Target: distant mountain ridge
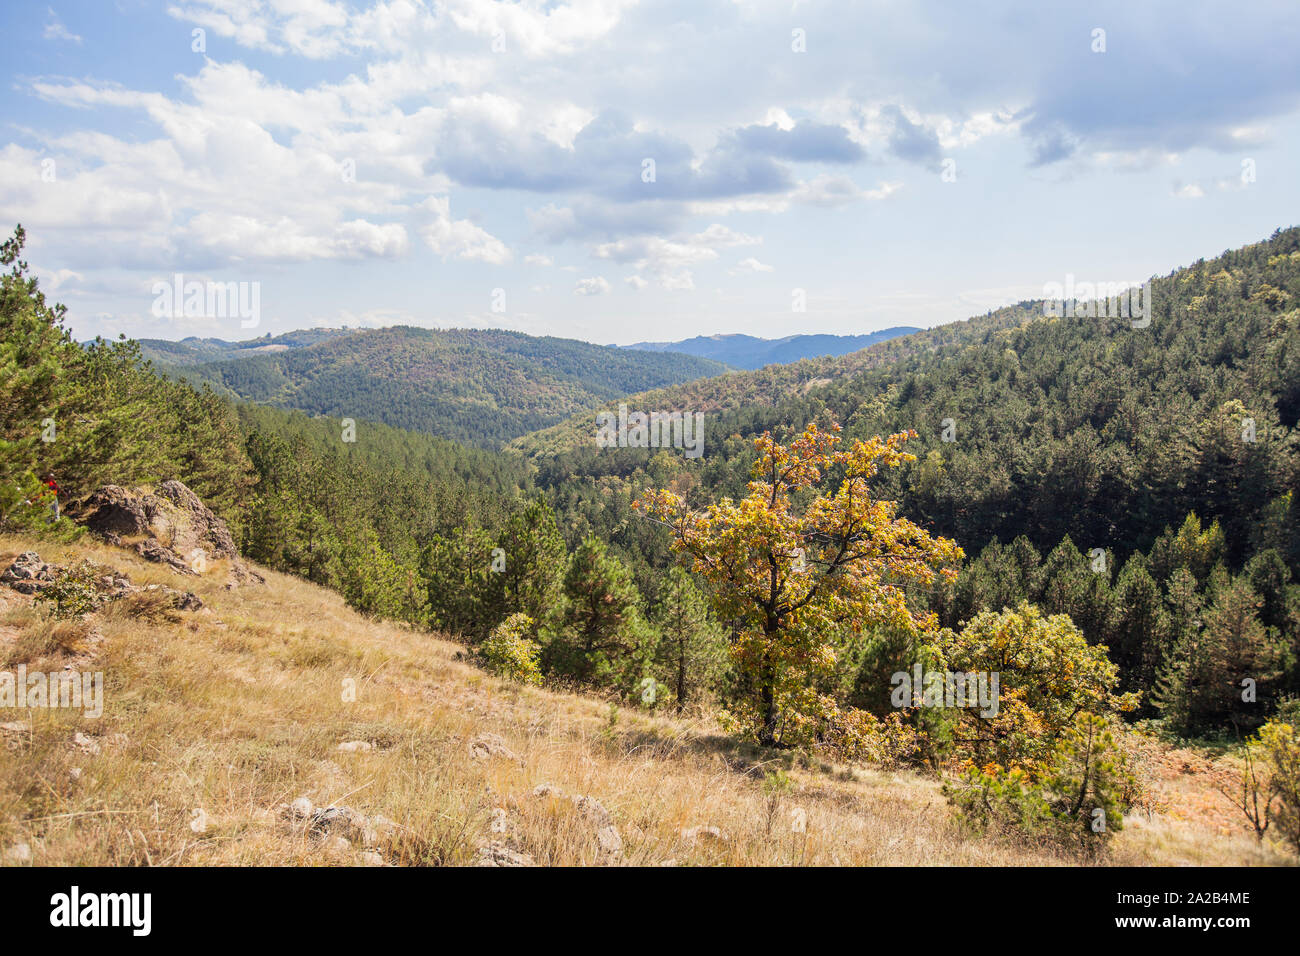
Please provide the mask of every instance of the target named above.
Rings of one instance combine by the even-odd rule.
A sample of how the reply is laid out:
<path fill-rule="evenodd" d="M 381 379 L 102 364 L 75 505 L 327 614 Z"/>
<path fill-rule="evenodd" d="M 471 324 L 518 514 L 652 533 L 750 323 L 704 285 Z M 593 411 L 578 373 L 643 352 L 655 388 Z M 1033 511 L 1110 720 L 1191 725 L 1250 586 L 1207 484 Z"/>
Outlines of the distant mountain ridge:
<path fill-rule="evenodd" d="M 302 348 L 321 342 L 355 334 L 358 330 L 338 328 L 315 328 L 295 331 L 273 336 L 269 333 L 265 336 L 247 340 L 232 341 L 216 338 L 203 338 L 192 336 L 178 341 L 158 339 L 142 339 L 138 340 L 146 357 L 157 363 L 182 366 L 244 357 L 292 348 Z"/>
<path fill-rule="evenodd" d="M 676 352 L 715 360 L 739 369 L 754 370 L 773 364 L 787 364 L 806 358 L 839 357 L 887 340 L 919 332 L 917 327 L 892 327 L 870 333 L 857 335 L 797 334 L 778 339 L 766 339 L 739 333 L 696 337 L 676 342 L 643 342 L 624 347 L 630 349 L 659 352 Z"/>
<path fill-rule="evenodd" d="M 239 342 L 193 338 L 180 341 L 140 340 L 141 352 L 169 376 L 211 386 L 218 394 L 308 413 L 372 421 L 487 448 L 562 421 L 589 407 L 628 395 L 732 371 L 726 365 L 698 356 L 630 350 L 503 330 L 436 329 L 398 326 L 363 330 L 307 330 Z"/>

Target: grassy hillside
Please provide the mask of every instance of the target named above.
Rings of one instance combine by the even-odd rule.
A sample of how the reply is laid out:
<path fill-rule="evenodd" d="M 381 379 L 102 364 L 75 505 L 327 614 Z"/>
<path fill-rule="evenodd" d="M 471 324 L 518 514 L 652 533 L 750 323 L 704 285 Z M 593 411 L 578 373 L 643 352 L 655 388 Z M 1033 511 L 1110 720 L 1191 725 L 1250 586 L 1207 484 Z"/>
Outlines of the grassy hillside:
<path fill-rule="evenodd" d="M 708 359 L 597 346 L 578 341 L 491 330 L 440 330 L 394 327 L 329 336 L 302 344 L 284 336 L 263 345 L 219 350 L 192 344 L 179 351 L 166 343 L 147 342 L 145 351 L 167 372 L 196 384 L 205 383 L 226 394 L 253 401 L 302 410 L 310 414 L 365 419 L 488 448 L 562 420 L 591 405 L 626 394 L 721 373 L 727 367 Z"/>
<path fill-rule="evenodd" d="M 117 604 L 78 623 L 48 623 L 16 592 L 0 588 L 0 657 L 4 668 L 103 670 L 106 707 L 97 721 L 58 708 L 6 713 L 0 732 L 0 847 L 8 861 L 50 865 L 369 865 L 473 864 L 493 845 L 543 864 L 1035 865 L 1071 862 L 1023 841 L 978 837 L 955 825 L 934 780 L 911 772 L 839 767 L 738 746 L 706 719 L 672 719 L 611 709 L 600 699 L 504 683 L 465 662 L 461 644 L 364 618 L 349 610 L 335 593 L 265 569 L 266 585 L 225 591 L 223 568 L 185 579 L 118 549 L 86 542 L 70 545 L 0 537 L 0 564 L 31 547 L 58 564 L 86 558 L 126 571 L 137 584 L 160 583 L 195 589 L 208 607 L 167 622 Z M 1114 842 L 1112 862 L 1131 865 L 1280 864 L 1287 859 L 1259 847 L 1212 786 L 1232 765 L 1232 759 L 1151 746 L 1146 749 L 1157 795 L 1148 810 L 1133 813 Z M 363 816 L 315 834 L 285 806 L 304 799 L 315 807 L 348 806 Z M 784 767 L 789 783 L 773 788 L 767 775 Z M 346 679 L 356 686 L 355 702 L 342 699 Z M 717 826 L 723 840 L 690 830 Z M 802 814 L 807 822 L 801 834 L 791 824 Z"/>
<path fill-rule="evenodd" d="M 177 476 L 215 504 L 246 557 L 292 577 L 237 591 L 187 576 L 208 607 L 178 614 L 157 591 L 54 617 L 4 587 L 0 626 L 5 667 L 108 674 L 109 709 L 102 720 L 37 709 L 3 722 L 0 848 L 11 861 L 279 861 L 459 862 L 524 854 L 535 862 L 1281 862 L 1245 836 L 1226 791 L 1241 793 L 1237 753 L 1255 729 L 1281 837 L 1300 847 L 1293 803 L 1300 650 L 1295 437 L 1300 233 L 1293 230 L 1157 281 L 1152 325 L 1045 319 L 1030 303 L 844 356 L 694 382 L 639 396 L 635 405 L 709 412 L 707 449 L 696 461 L 668 449 L 596 449 L 581 418 L 545 437 L 528 460 L 382 426 L 224 402 L 142 368 L 135 343 L 77 345 L 21 266 L 0 278 L 0 368 L 0 405 L 10 410 L 0 442 L 0 561 L 27 547 L 63 565 L 86 555 L 145 584 L 172 574 L 82 539 L 40 475 L 57 472 L 64 505 L 106 482 L 140 487 Z M 1000 676 L 1007 707 L 984 713 L 894 695 L 895 677 L 933 667 Z M 920 459 L 909 464 L 877 441 L 832 459 L 826 434 L 810 426 L 792 452 L 753 436 L 836 420 L 851 438 L 914 427 Z M 351 336 L 243 360 L 245 368 L 306 353 L 357 355 Z M 680 538 L 629 508 L 647 489 Z M 51 594 L 76 595 L 79 577 L 41 570 Z M 780 486 L 744 488 L 755 454 Z M 520 680 L 505 686 L 469 665 L 469 654 Z M 126 545 L 167 556 L 129 521 Z M 61 425 L 57 442 L 44 442 L 34 425 L 49 415 Z M 387 350 L 371 379 L 407 371 Z M 686 512 L 742 491 L 742 506 Z M 695 556 L 694 573 L 674 567 L 673 545 Z M 980 531 L 1020 535 L 981 548 Z M 880 459 L 903 466 L 865 482 Z M 894 519 L 894 500 L 924 527 Z M 408 329 L 364 340 L 407 342 Z M 0 259 L 18 261 L 20 231 Z M 1079 543 L 1049 535 L 1078 527 Z"/>

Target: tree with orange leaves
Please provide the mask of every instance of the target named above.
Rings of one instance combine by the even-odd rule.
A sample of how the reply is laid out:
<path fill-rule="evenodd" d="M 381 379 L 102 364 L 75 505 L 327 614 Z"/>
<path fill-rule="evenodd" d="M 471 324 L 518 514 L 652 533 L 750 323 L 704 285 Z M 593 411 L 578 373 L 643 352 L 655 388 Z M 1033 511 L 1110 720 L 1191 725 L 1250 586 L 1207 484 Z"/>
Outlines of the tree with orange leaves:
<path fill-rule="evenodd" d="M 882 467 L 893 468 L 916 458 L 900 449 L 913 432 L 856 442 L 841 451 L 838 425 L 826 431 L 811 423 L 787 448 L 766 433 L 754 442 L 758 453 L 746 496 L 738 502 L 726 497 L 702 510 L 692 510 L 678 494 L 664 490 L 647 492 L 635 505 L 671 528 L 676 551 L 711 584 L 719 616 L 737 627 L 732 652 L 750 691 L 740 703 L 740 716 L 763 745 L 791 744 L 815 736 L 818 725 L 836 714 L 835 700 L 819 692 L 816 685 L 835 665 L 835 648 L 844 636 L 887 624 L 915 634 L 935 629 L 934 615 L 916 613 L 907 603 L 905 589 L 909 583 L 929 584 L 937 572 L 952 577 L 963 554 L 954 542 L 933 535 L 898 515 L 895 502 L 873 498 L 868 484 Z"/>

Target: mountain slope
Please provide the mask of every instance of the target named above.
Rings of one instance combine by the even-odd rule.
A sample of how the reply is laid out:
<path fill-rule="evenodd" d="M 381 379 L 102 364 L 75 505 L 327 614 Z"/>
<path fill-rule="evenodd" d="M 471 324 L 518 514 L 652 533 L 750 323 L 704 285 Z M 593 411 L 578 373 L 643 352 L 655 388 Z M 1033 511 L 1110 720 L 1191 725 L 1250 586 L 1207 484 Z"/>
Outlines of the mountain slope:
<path fill-rule="evenodd" d="M 170 374 L 245 400 L 298 409 L 311 414 L 364 419 L 488 447 L 560 421 L 594 403 L 622 395 L 726 371 L 722 364 L 697 357 L 626 350 L 570 340 L 494 330 L 440 330 L 394 327 L 314 338 L 308 333 L 296 333 L 256 345 L 242 344 L 236 349 L 190 340 L 179 344 L 148 341 L 146 352 Z"/>
<path fill-rule="evenodd" d="M 32 599 L 0 586 L 0 654 L 7 669 L 26 664 L 29 673 L 62 671 L 64 665 L 105 674 L 102 716 L 90 721 L 69 707 L 14 711 L 0 727 L 0 847 L 24 846 L 33 865 L 454 865 L 494 859 L 550 865 L 1047 865 L 1069 861 L 1027 843 L 975 836 L 955 825 L 934 779 L 906 771 L 832 767 L 758 751 L 729 740 L 709 721 L 674 719 L 624 709 L 613 721 L 606 700 L 506 683 L 465 663 L 463 644 L 360 616 L 329 591 L 265 568 L 266 585 L 225 589 L 221 569 L 184 577 L 126 551 L 87 540 L 70 546 L 3 536 L 0 567 L 22 551 L 38 548 L 43 559 L 68 566 L 83 558 L 126 572 L 134 583 L 192 588 L 207 606 L 171 621 L 151 615 L 148 603 L 111 605 L 81 622 L 51 623 L 32 608 Z M 1107 862 L 1119 865 L 1282 864 L 1286 857 L 1257 844 L 1238 817 L 1205 810 L 1216 801 L 1211 784 L 1236 766 L 1162 750 L 1164 809 L 1129 818 Z M 784 765 L 791 786 L 773 797 L 764 786 L 764 772 Z M 718 827 L 727 839 L 691 838 L 690 827 Z M 291 804 L 336 812 L 296 819 Z M 1180 774 L 1186 759 L 1219 773 Z M 805 814 L 806 834 L 792 834 L 790 820 Z"/>
<path fill-rule="evenodd" d="M 755 370 L 771 364 L 787 364 L 806 358 L 836 357 L 860 350 L 874 344 L 920 331 L 914 327 L 893 327 L 872 333 L 846 336 L 826 334 L 797 334 L 778 339 L 765 339 L 743 334 L 700 336 L 676 342 L 641 342 L 626 347 L 632 349 L 662 352 L 677 352 L 712 359 L 736 368 Z"/>
<path fill-rule="evenodd" d="M 986 314 L 884 341 L 847 355 L 809 358 L 784 365 L 772 365 L 650 390 L 620 399 L 633 411 L 678 410 L 706 413 L 711 447 L 718 448 L 713 429 L 721 415 L 769 417 L 771 409 L 779 407 L 871 369 L 891 367 L 910 357 L 939 350 L 956 351 L 994 332 L 1034 321 L 1040 315 L 1029 302 Z M 617 403 L 603 402 L 592 405 L 590 412 L 514 440 L 509 448 L 533 459 L 580 455 L 594 443 L 596 410 L 615 408 Z"/>
<path fill-rule="evenodd" d="M 1209 567 L 1220 560 L 1235 574 L 1257 557 L 1252 588 L 1282 595 L 1279 607 L 1300 594 L 1300 470 L 1300 228 L 1290 228 L 1258 243 L 1153 279 L 1154 316 L 1148 328 L 1133 328 L 1127 319 L 1044 317 L 1041 304 L 1030 303 L 892 341 L 845 357 L 739 373 L 628 397 L 628 410 L 705 412 L 704 456 L 688 461 L 678 449 L 598 448 L 592 412 L 511 443 L 537 467 L 536 484 L 549 492 L 571 526 L 611 541 L 626 561 L 653 553 L 654 537 L 629 505 L 646 488 L 682 487 L 698 502 L 743 494 L 754 457 L 753 439 L 767 430 L 783 441 L 811 422 L 842 424 L 846 440 L 915 429 L 908 449 L 919 461 L 878 477 L 879 493 L 928 530 L 955 539 L 973 560 L 995 540 L 1007 545 L 1022 536 L 1043 558 L 1042 574 L 1009 591 L 983 595 L 996 607 L 1041 597 L 1041 583 L 1096 549 L 1105 555 L 1106 587 L 1130 558 L 1154 555 L 1158 585 L 1183 561 L 1195 566 L 1184 543 L 1169 544 L 1174 532 L 1204 526 L 1223 536 L 1197 578 L 1204 591 Z M 1105 605 L 1062 595 L 1047 600 L 1053 610 L 1074 615 L 1090 638 L 1111 646 L 1121 636 Z M 1270 604 L 1269 625 L 1300 660 L 1300 629 Z M 936 606 L 946 623 L 956 623 L 980 607 L 979 601 Z M 1300 692 L 1300 670 L 1291 666 L 1287 692 Z M 1273 581 L 1261 569 L 1280 561 Z"/>
<path fill-rule="evenodd" d="M 893 341 L 839 359 L 811 361 L 661 389 L 627 398 L 629 409 L 706 412 L 704 477 L 707 490 L 732 495 L 742 491 L 752 453 L 750 439 L 766 430 L 785 435 L 811 421 L 838 421 L 849 439 L 912 429 L 920 435 L 908 448 L 926 462 L 889 477 L 885 493 L 901 498 L 905 513 L 970 547 L 1023 534 L 1048 550 L 1068 534 L 1076 541 L 1127 552 L 1148 546 L 1166 524 L 1178 525 L 1190 511 L 1223 523 L 1234 565 L 1256 548 L 1274 546 L 1300 569 L 1300 544 L 1293 523 L 1300 496 L 1282 497 L 1300 482 L 1296 432 L 1300 403 L 1300 228 L 1290 228 L 1267 240 L 1153 279 L 1154 317 L 1149 327 L 1133 328 L 1127 319 L 1044 317 L 1041 303 L 1030 303 Z M 537 460 L 553 484 L 562 473 L 627 475 L 650 458 L 650 449 L 596 449 L 594 418 L 589 415 L 514 441 L 512 447 Z"/>

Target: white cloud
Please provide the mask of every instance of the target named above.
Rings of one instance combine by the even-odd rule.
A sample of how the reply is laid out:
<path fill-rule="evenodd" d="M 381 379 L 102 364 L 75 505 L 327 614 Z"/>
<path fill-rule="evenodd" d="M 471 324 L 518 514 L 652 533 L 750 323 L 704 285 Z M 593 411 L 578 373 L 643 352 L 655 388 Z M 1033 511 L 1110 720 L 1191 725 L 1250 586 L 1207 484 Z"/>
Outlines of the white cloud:
<path fill-rule="evenodd" d="M 574 289 L 574 294 L 584 296 L 591 296 L 604 294 L 610 291 L 610 285 L 607 280 L 599 276 L 579 280 Z"/>
<path fill-rule="evenodd" d="M 68 41 L 79 45 L 83 45 L 83 38 L 70 32 L 60 20 L 53 8 L 47 8 L 48 18 L 44 27 L 43 35 L 47 39 Z"/>
<path fill-rule="evenodd" d="M 820 212 L 899 197 L 898 156 L 920 167 L 953 154 L 962 169 L 1003 170 L 1035 161 L 1058 164 L 1061 181 L 1148 174 L 1153 201 L 1170 192 L 1183 199 L 1246 186 L 1232 175 L 1237 161 L 1291 130 L 1299 82 L 1283 71 L 1291 44 L 1249 41 L 1290 36 L 1282 6 L 1212 26 L 1171 17 L 1162 58 L 1118 58 L 1094 76 L 1052 20 L 1028 12 L 1010 19 L 955 9 L 940 30 L 929 16 L 903 6 L 798 7 L 817 46 L 818 70 L 750 70 L 753 51 L 789 35 L 788 14 L 769 4 L 705 5 L 674 14 L 628 0 L 169 0 L 151 24 L 135 3 L 130 14 L 177 45 L 184 66 L 162 66 L 126 87 L 113 59 L 93 59 L 109 38 L 68 31 L 52 7 L 27 32 L 57 62 L 76 49 L 87 62 L 53 75 L 11 77 L 9 96 L 41 100 L 0 143 L 0 218 L 25 224 L 41 265 L 73 296 L 88 296 L 112 278 L 155 270 L 256 269 L 265 264 L 410 256 L 423 243 L 446 260 L 512 263 L 510 243 L 533 227 L 523 265 L 574 271 L 551 290 L 560 297 L 583 272 L 603 271 L 631 288 L 689 289 L 772 269 L 748 253 L 762 249 L 755 214 L 789 215 L 814 250 L 854 240 L 854 217 Z M 881 221 L 928 222 L 935 191 L 909 182 L 907 218 L 881 208 Z M 562 267 L 561 242 L 582 244 L 598 262 Z M 1232 163 L 1193 167 L 1195 146 L 1233 154 Z M 188 54 L 190 25 L 208 31 L 208 55 Z M 487 215 L 453 219 L 448 196 Z M 657 159 L 657 183 L 641 182 L 642 158 Z M 1197 62 L 1225 63 L 1216 79 L 1188 68 Z M 1147 20 L 1117 14 L 1130 35 Z M 1051 178 L 1029 170 L 1023 179 L 1039 187 Z M 54 180 L 40 176 L 47 159 L 58 166 Z M 506 273 L 504 284 L 540 278 Z M 967 40 L 948 50 L 950 34 Z"/>
<path fill-rule="evenodd" d="M 713 223 L 700 233 L 669 239 L 653 235 L 631 237 L 597 245 L 593 252 L 595 257 L 634 266 L 638 273 L 645 273 L 664 289 L 674 291 L 694 289 L 693 275 L 688 267 L 717 260 L 719 248 L 761 244 L 762 238 L 737 232 L 719 223 Z"/>
<path fill-rule="evenodd" d="M 740 213 L 760 212 L 774 214 L 784 213 L 794 204 L 831 208 L 863 201 L 880 201 L 888 198 L 902 188 L 902 182 L 882 182 L 872 189 L 862 189 L 850 177 L 840 174 L 824 174 L 800 182 L 787 192 L 765 196 L 698 202 L 690 204 L 691 211 L 697 215 L 724 216 Z"/>
<path fill-rule="evenodd" d="M 50 271 L 41 271 L 38 276 L 41 287 L 45 293 L 67 292 L 72 287 L 79 285 L 84 279 L 83 274 L 67 269 L 58 269 Z"/>
<path fill-rule="evenodd" d="M 202 213 L 192 219 L 182 231 L 182 236 L 203 250 L 218 253 L 235 261 L 246 259 L 270 261 L 304 261 L 323 259 L 395 258 L 406 254 L 409 244 L 406 230 L 399 224 L 378 224 L 359 219 L 338 223 L 327 231 L 306 229 L 287 217 L 271 222 L 264 219 L 215 213 Z"/>
<path fill-rule="evenodd" d="M 348 30 L 349 14 L 344 4 L 321 0 L 193 0 L 188 4 L 168 6 L 167 12 L 172 17 L 189 21 L 220 36 L 233 39 L 242 46 L 282 54 L 286 52 L 317 59 L 336 56 L 355 44 L 355 39 Z"/>
<path fill-rule="evenodd" d="M 728 227 L 718 223 L 713 223 L 703 231 L 690 237 L 688 241 L 691 245 L 713 248 L 738 245 L 752 245 L 761 244 L 762 238 L 736 232 Z"/>
<path fill-rule="evenodd" d="M 499 36 L 504 40 L 504 54 L 516 48 L 533 57 L 568 54 L 609 33 L 618 23 L 623 12 L 636 4 L 638 0 L 577 0 L 552 6 L 542 0 L 522 0 L 516 3 L 503 3 L 486 0 L 444 0 L 450 19 L 461 29 L 483 37 L 486 43 Z"/>
<path fill-rule="evenodd" d="M 477 260 L 493 264 L 504 264 L 510 260 L 511 253 L 504 243 L 468 220 L 453 220 L 450 215 L 449 198 L 433 196 L 419 207 L 432 215 L 430 222 L 421 228 L 420 234 L 428 246 L 445 259 Z"/>
<path fill-rule="evenodd" d="M 168 15 L 197 25 L 246 47 L 278 54 L 290 53 L 313 59 L 325 59 L 362 50 L 411 50 L 428 41 L 455 30 L 468 35 L 485 50 L 504 55 L 521 52 L 529 57 L 547 57 L 571 54 L 608 34 L 637 0 L 576 0 L 552 6 L 544 0 L 521 0 L 512 4 L 490 0 L 443 0 L 438 5 L 417 0 L 381 0 L 362 10 L 350 10 L 345 4 L 331 0 L 190 0 L 167 7 Z"/>
<path fill-rule="evenodd" d="M 901 188 L 902 184 L 898 182 L 882 182 L 875 189 L 864 190 L 846 176 L 832 175 L 823 175 L 801 184 L 791 195 L 792 201 L 804 204 L 825 207 L 835 207 L 861 201 L 879 201 L 887 198 Z"/>

